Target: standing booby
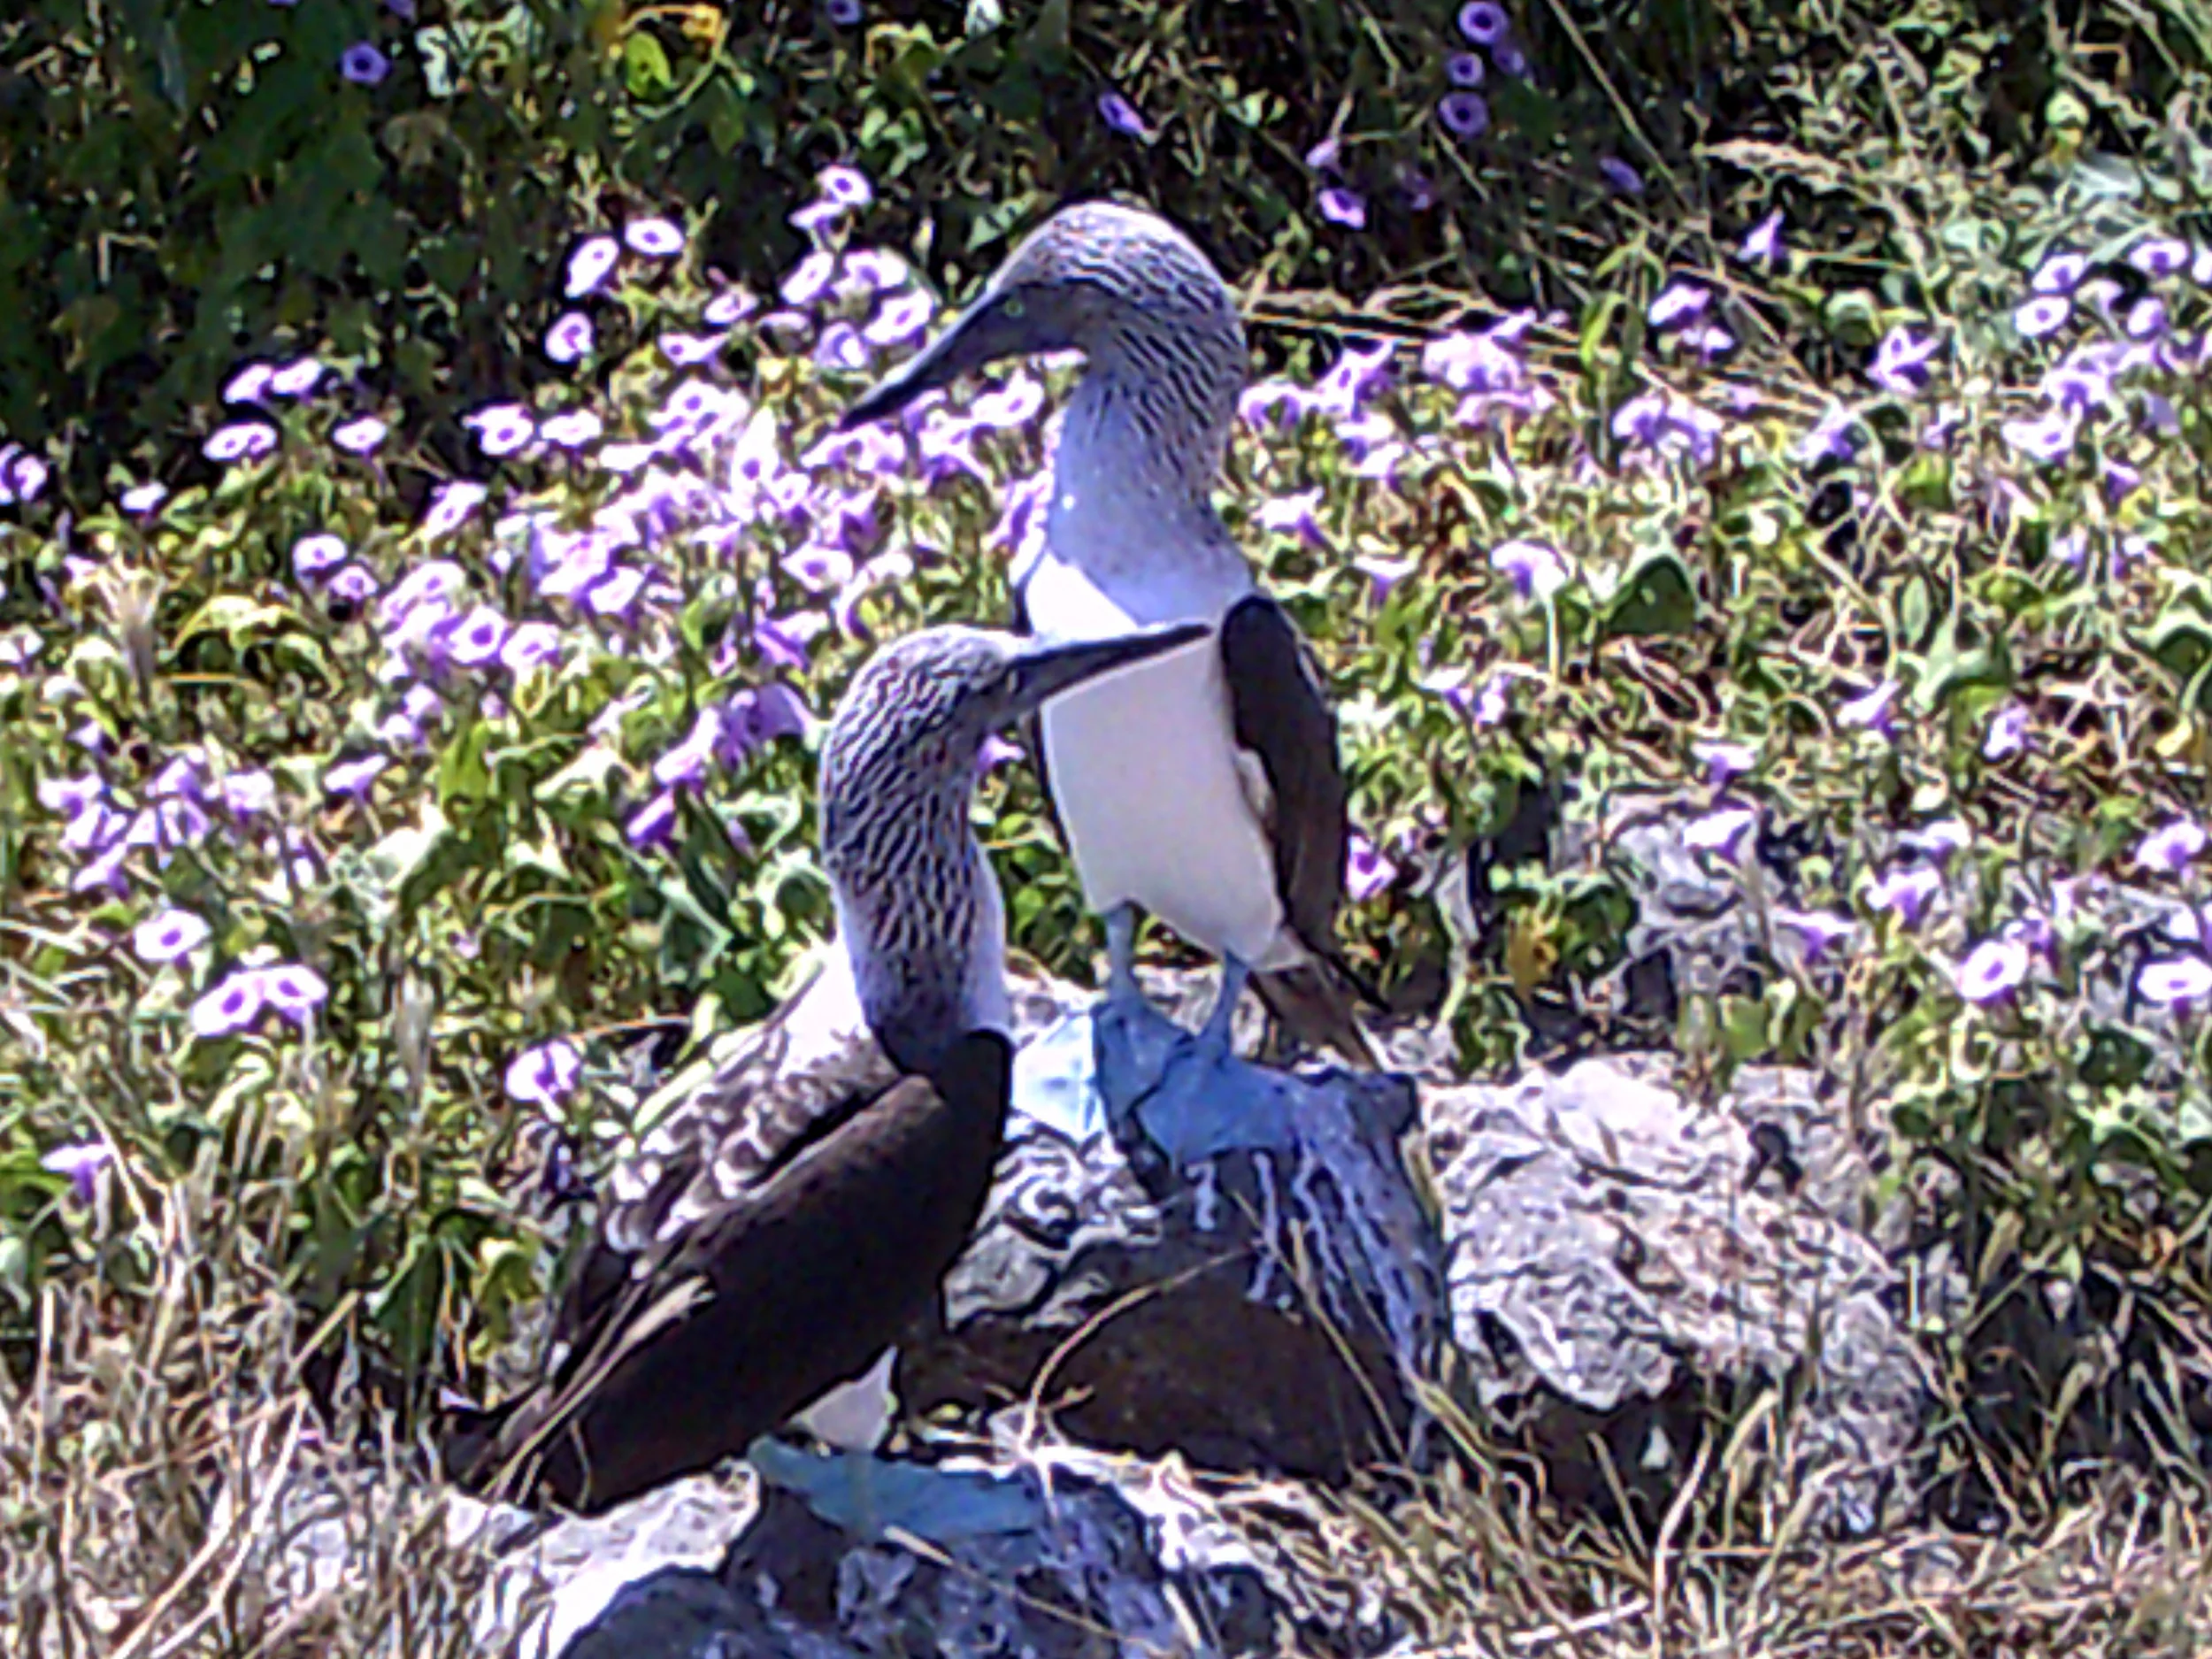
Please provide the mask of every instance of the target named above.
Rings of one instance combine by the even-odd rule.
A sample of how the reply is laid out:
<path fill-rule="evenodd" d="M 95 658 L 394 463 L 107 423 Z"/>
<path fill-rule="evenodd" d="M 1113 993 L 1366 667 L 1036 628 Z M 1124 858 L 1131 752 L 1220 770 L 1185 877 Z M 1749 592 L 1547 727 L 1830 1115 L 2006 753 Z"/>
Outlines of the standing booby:
<path fill-rule="evenodd" d="M 968 818 L 984 740 L 1073 687 L 1187 644 L 1205 632 L 1195 625 L 1069 644 L 948 626 L 891 644 L 861 670 L 832 718 L 821 772 L 821 852 L 838 929 L 826 969 L 651 1132 L 611 1179 L 611 1204 L 556 1313 L 544 1379 L 504 1407 L 457 1422 L 446 1444 L 446 1466 L 462 1483 L 515 1496 L 530 1493 L 588 1513 L 743 1450 L 832 1388 L 860 1375 L 936 1292 L 979 1217 L 995 1167 L 1011 1084 L 1002 895 Z"/>
<path fill-rule="evenodd" d="M 845 412 L 844 427 L 882 417 L 972 371 L 1008 356 L 1080 349 L 1087 365 L 1061 427 L 1041 551 L 1013 575 L 1019 626 L 1046 639 L 1098 639 L 1171 620 L 1201 619 L 1217 632 L 1203 642 L 1057 702 L 1041 715 L 1039 760 L 1091 907 L 1106 917 L 1110 953 L 1109 1020 L 1129 1029 L 1148 1014 L 1133 972 L 1138 906 L 1223 958 L 1223 987 L 1193 1058 L 1226 1064 L 1232 1013 L 1248 973 L 1276 1015 L 1300 1038 L 1371 1067 L 1374 1056 L 1353 1017 L 1333 932 L 1348 849 L 1345 791 L 1333 719 L 1307 649 L 1282 607 L 1263 592 L 1210 501 L 1248 366 L 1234 295 L 1189 238 L 1153 213 L 1097 202 L 1065 208 L 1029 235 L 947 332 Z M 1102 1075 L 1110 1111 L 1129 1111 L 1136 1079 Z"/>

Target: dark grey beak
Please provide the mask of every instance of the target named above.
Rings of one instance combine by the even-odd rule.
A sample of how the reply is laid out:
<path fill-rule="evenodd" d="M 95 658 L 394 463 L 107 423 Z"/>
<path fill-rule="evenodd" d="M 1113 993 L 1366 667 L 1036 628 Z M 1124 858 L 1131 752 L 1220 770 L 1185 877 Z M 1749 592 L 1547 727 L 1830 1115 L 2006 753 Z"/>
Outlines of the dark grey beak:
<path fill-rule="evenodd" d="M 1001 358 L 1033 349 L 1030 329 L 996 289 L 988 289 L 927 347 L 897 368 L 852 404 L 838 419 L 836 430 L 842 432 L 896 413 L 928 392 L 943 389 L 965 374 Z"/>
<path fill-rule="evenodd" d="M 1102 641 L 1032 646 L 1025 649 L 1017 661 L 1018 716 L 1030 714 L 1056 695 L 1083 683 L 1188 646 L 1211 634 L 1212 626 L 1194 620 Z"/>

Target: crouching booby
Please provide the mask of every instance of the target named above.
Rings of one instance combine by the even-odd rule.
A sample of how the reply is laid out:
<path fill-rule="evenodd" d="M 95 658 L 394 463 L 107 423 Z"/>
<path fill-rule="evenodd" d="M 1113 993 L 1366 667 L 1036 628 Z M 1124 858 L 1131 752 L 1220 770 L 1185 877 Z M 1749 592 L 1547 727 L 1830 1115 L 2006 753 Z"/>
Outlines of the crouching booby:
<path fill-rule="evenodd" d="M 1074 687 L 1186 645 L 1206 631 L 1196 625 L 1058 645 L 965 628 L 935 628 L 891 644 L 863 667 L 832 718 L 821 771 L 820 851 L 838 928 L 826 970 L 655 1127 L 611 1180 L 611 1202 L 555 1314 L 545 1377 L 505 1406 L 457 1419 L 444 1446 L 447 1470 L 464 1485 L 592 1512 L 746 1448 L 833 1387 L 859 1376 L 935 1294 L 978 1220 L 996 1160 L 1010 1087 L 1002 896 L 968 816 L 984 740 Z"/>
<path fill-rule="evenodd" d="M 1045 639 L 1099 639 L 1183 618 L 1212 625 L 1207 641 L 1056 702 L 1041 715 L 1039 761 L 1091 907 L 1107 918 L 1110 975 L 1107 1019 L 1132 1031 L 1147 1014 L 1133 973 L 1138 906 L 1224 960 L 1222 992 L 1193 1058 L 1225 1064 L 1233 1010 L 1248 975 L 1293 1033 L 1371 1067 L 1374 1056 L 1353 1017 L 1333 927 L 1345 879 L 1348 826 L 1334 721 L 1308 651 L 1283 608 L 1262 591 L 1210 501 L 1248 366 L 1234 296 L 1190 239 L 1153 213 L 1096 202 L 1060 211 L 1017 249 L 949 330 L 845 411 L 844 427 L 885 416 L 967 373 L 1011 355 L 1080 349 L 1087 363 L 1058 437 L 1042 551 L 1014 576 L 1018 626 Z M 1140 1080 L 1101 1065 L 1110 1112 L 1126 1116 Z"/>

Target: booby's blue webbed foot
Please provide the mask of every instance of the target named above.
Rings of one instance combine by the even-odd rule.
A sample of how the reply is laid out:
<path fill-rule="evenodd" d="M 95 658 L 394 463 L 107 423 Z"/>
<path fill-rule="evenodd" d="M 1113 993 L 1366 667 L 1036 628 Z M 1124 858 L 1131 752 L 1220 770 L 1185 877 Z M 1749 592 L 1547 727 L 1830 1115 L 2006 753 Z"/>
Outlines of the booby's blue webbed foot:
<path fill-rule="evenodd" d="M 878 1542 L 895 1529 L 947 1548 L 968 1538 L 1020 1531 L 1038 1525 L 1043 1519 L 1040 1501 L 1030 1482 L 1008 1473 L 978 1469 L 952 1469 L 885 1458 L 868 1451 L 841 1449 L 824 1454 L 806 1452 L 772 1437 L 762 1437 L 749 1448 L 748 1458 L 765 1482 L 799 1496 L 817 1517 L 857 1539 Z"/>
<path fill-rule="evenodd" d="M 1178 1170 L 1233 1150 L 1286 1150 L 1291 1143 L 1286 1092 L 1295 1082 L 1278 1071 L 1239 1059 L 1232 1046 L 1235 1009 L 1250 975 L 1248 967 L 1233 958 L 1226 960 L 1216 1005 L 1202 1031 L 1184 1036 L 1166 1059 L 1154 1087 L 1136 1104 L 1136 1124 Z"/>

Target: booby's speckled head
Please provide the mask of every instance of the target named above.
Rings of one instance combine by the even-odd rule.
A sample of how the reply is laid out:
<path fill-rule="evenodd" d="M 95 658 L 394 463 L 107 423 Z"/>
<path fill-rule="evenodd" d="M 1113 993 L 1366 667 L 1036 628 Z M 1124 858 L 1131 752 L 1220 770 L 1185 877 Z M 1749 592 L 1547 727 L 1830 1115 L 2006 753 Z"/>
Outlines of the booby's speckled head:
<path fill-rule="evenodd" d="M 1095 367 L 1125 368 L 1155 380 L 1181 384 L 1193 402 L 1216 403 L 1224 386 L 1232 403 L 1247 370 L 1246 347 L 1233 295 L 1204 254 L 1176 227 L 1148 211 L 1095 201 L 1063 208 L 1029 235 L 989 280 L 981 294 L 942 335 L 848 409 L 838 424 L 844 429 L 894 413 L 925 394 L 1005 357 L 1071 349 L 1083 350 Z"/>
<path fill-rule="evenodd" d="M 985 739 L 1080 683 L 1198 641 L 1211 632 L 1203 623 L 1185 623 L 1105 641 L 1048 645 L 1022 636 L 958 626 L 934 627 L 896 641 L 864 664 L 835 710 L 826 738 L 821 774 L 821 850 L 864 1014 L 887 1053 L 902 1069 L 922 1070 L 961 1033 L 987 1025 L 1003 999 L 1002 912 L 987 864 L 969 826 L 969 803 Z"/>

